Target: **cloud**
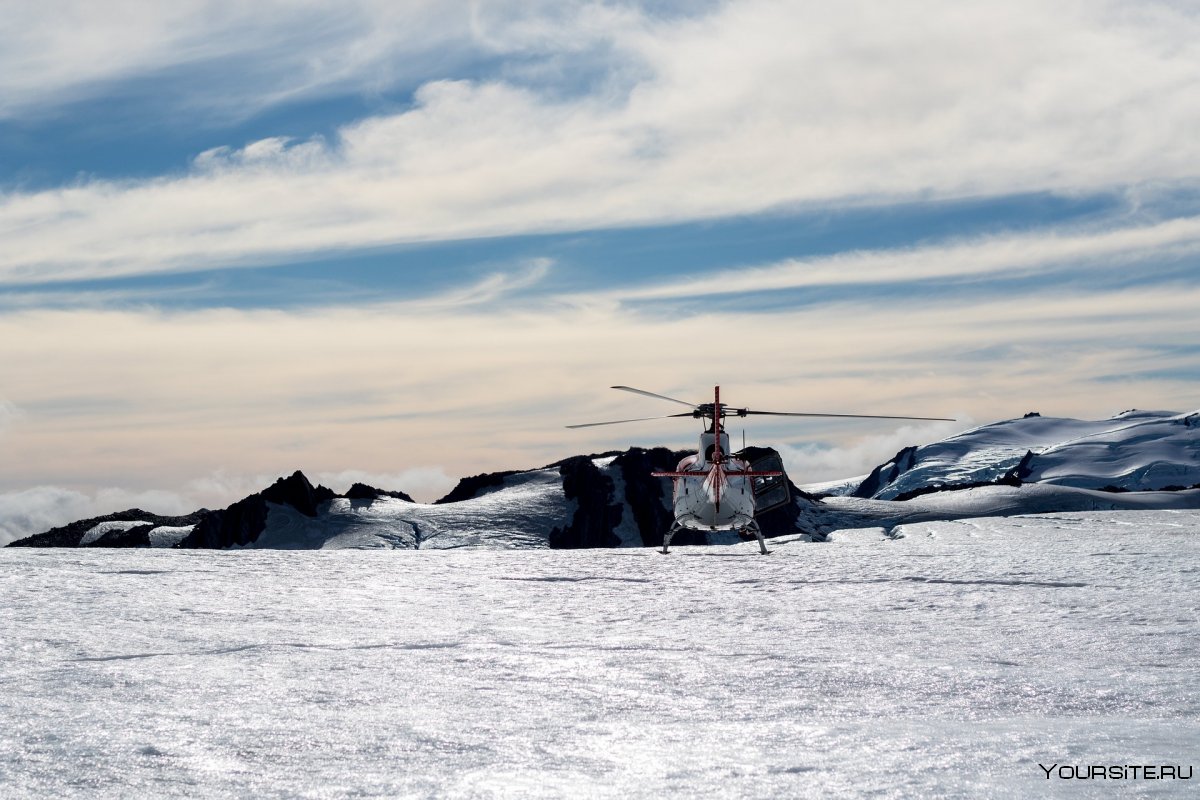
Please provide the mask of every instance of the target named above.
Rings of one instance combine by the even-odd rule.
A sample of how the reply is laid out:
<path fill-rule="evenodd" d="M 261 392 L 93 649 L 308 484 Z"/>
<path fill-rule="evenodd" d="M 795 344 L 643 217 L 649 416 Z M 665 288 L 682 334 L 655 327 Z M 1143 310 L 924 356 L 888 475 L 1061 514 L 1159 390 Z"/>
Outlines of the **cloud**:
<path fill-rule="evenodd" d="M 902 303 L 881 294 L 769 311 L 735 305 L 681 317 L 619 304 L 571 305 L 556 298 L 453 307 L 394 304 L 281 311 L 28 310 L 0 315 L 0 376 L 22 376 L 0 387 L 23 411 L 22 423 L 8 432 L 0 479 L 7 486 L 87 483 L 97 475 L 132 489 L 179 486 L 197 506 L 229 501 L 299 468 L 311 476 L 370 474 L 386 487 L 433 494 L 441 477 L 536 466 L 570 455 L 638 444 L 691 445 L 691 423 L 664 422 L 567 432 L 565 424 L 658 414 L 656 403 L 605 389 L 623 383 L 682 397 L 702 397 L 718 382 L 728 402 L 779 410 L 955 416 L 956 409 L 980 421 L 1009 418 L 1034 409 L 1050 414 L 1101 418 L 1129 407 L 1194 408 L 1200 350 L 1179 345 L 1196 341 L 1200 289 L 1190 284 L 1117 290 L 1042 289 L 1036 282 L 1019 293 L 915 297 Z M 746 425 L 752 442 L 792 442 L 806 431 L 847 455 L 810 449 L 792 455 L 797 471 L 867 468 L 899 440 L 856 445 L 861 426 L 798 426 L 760 419 Z M 215 473 L 209 485 L 192 484 L 197 474 Z M 880 420 L 877 437 L 898 429 Z"/>
<path fill-rule="evenodd" d="M 571 61 L 579 57 L 608 78 L 577 86 L 524 80 L 500 68 L 484 80 L 425 76 L 410 108 L 349 123 L 327 139 L 270 139 L 206 151 L 187 174 L 128 181 L 99 180 L 35 192 L 11 192 L 0 200 L 0 281 L 8 283 L 94 278 L 276 261 L 298 254 L 401 243 L 714 218 L 807 204 L 828 205 L 1040 191 L 1074 192 L 1200 179 L 1200 141 L 1187 133 L 1200 127 L 1200 96 L 1191 89 L 1200 54 L 1200 16 L 1171 3 L 960 3 L 932 0 L 897 8 L 862 1 L 827 6 L 760 1 L 716 6 L 691 18 L 659 18 L 630 6 L 583 5 L 587 14 L 552 14 L 544 4 L 504 25 L 505 13 L 487 14 L 489 39 L 475 31 L 472 46 L 518 60 L 530 51 Z M 590 18 L 602 23 L 590 34 L 581 25 Z"/>
<path fill-rule="evenodd" d="M 359 3 L 348 8 L 315 2 L 283 15 L 276 6 L 197 3 L 95 11 L 92 4 L 62 4 L 82 25 L 62 26 L 33 3 L 0 21 L 23 34 L 0 54 L 0 114 L 68 113 L 72 99 L 104 97 L 130 83 L 180 74 L 180 119 L 190 104 L 237 115 L 290 99 L 364 89 L 372 80 L 413 89 L 412 100 L 325 134 L 230 142 L 197 154 L 184 172 L 142 179 L 93 181 L 0 195 L 0 283 L 14 288 L 0 317 L 0 392 L 22 408 L 21 424 L 6 431 L 0 482 L 85 486 L 97 475 L 127 487 L 184 486 L 184 498 L 209 506 L 242 496 L 297 468 L 322 475 L 414 480 L 432 493 L 443 476 L 540 465 L 569 454 L 631 444 L 690 444 L 690 430 L 654 426 L 564 432 L 564 423 L 639 415 L 645 407 L 602 388 L 618 382 L 691 397 L 720 382 L 734 401 L 776 409 L 943 413 L 960 408 L 985 421 L 1037 409 L 1091 417 L 1135 406 L 1194 408 L 1197 330 L 1200 290 L 1154 266 L 1197 257 L 1200 216 L 1155 219 L 1143 208 L 1071 229 L 1006 234 L 771 263 L 583 294 L 549 295 L 552 261 L 535 259 L 434 296 L 395 303 L 269 311 L 129 309 L 126 276 L 278 262 L 302 254 L 461 238 L 648 224 L 795 209 L 939 198 L 1126 189 L 1139 198 L 1200 185 L 1200 95 L 1194 91 L 1200 16 L 1170 3 L 961 3 L 927 0 L 894 8 L 876 3 L 810 4 L 749 0 L 660 16 L 635 4 L 475 4 L 443 13 L 444 4 Z M 796 446 L 789 458 L 797 471 L 861 471 L 900 448 L 895 434 L 821 428 L 822 446 Z M 680 314 L 683 298 L 833 286 L 941 285 L 977 281 L 952 298 L 932 292 L 845 291 L 794 306 L 730 302 Z M 38 306 L 49 282 L 87 279 L 92 308 L 58 312 Z M 749 431 L 756 441 L 795 441 L 795 429 L 760 424 Z M 94 489 L 60 506 L 99 507 Z M 1015 274 L 1025 279 L 997 294 L 988 282 Z M 1043 280 L 1055 271 L 1078 273 L 1071 283 Z M 458 68 L 480 57 L 487 74 Z"/>
<path fill-rule="evenodd" d="M 11 403 L 0 397 L 0 435 L 4 432 L 20 414 L 20 409 Z"/>
<path fill-rule="evenodd" d="M 115 488 L 107 488 L 88 493 L 52 486 L 39 486 L 28 489 L 0 494 L 0 547 L 12 541 L 78 520 L 133 508 L 168 515 L 184 514 L 196 510 L 185 498 L 172 492 L 158 491 L 131 491 Z"/>
<path fill-rule="evenodd" d="M 1074 230 L 1055 229 L 1032 233 L 998 235 L 897 249 L 846 252 L 820 258 L 793 259 L 762 266 L 746 266 L 639 288 L 623 288 L 589 295 L 587 299 L 656 300 L 839 285 L 896 284 L 957 278 L 977 279 L 995 275 L 1043 277 L 1053 270 L 1106 269 L 1127 272 L 1133 263 L 1179 259 L 1200 253 L 1200 217 L 1186 217 L 1139 225 L 1127 225 L 1106 229 Z"/>
<path fill-rule="evenodd" d="M 780 453 L 792 482 L 799 484 L 810 484 L 864 475 L 891 458 L 904 447 L 938 441 L 970 427 L 972 422 L 969 416 L 960 415 L 955 422 L 943 422 L 920 425 L 909 424 L 883 434 L 856 437 L 844 446 L 831 446 L 814 443 L 791 444 L 777 443 L 773 445 Z"/>
<path fill-rule="evenodd" d="M 409 301 L 404 304 L 404 308 L 432 311 L 440 309 L 460 309 L 465 307 L 489 304 L 539 284 L 549 273 L 554 264 L 553 259 L 538 258 L 530 260 L 516 271 L 501 271 L 492 273 L 474 284 L 461 289 L 455 288 L 430 297 Z"/>
<path fill-rule="evenodd" d="M 244 117 L 276 103 L 346 91 L 377 91 L 430 78 L 430 63 L 444 69 L 475 58 L 471 16 L 468 6 L 412 0 L 400 4 L 370 0 L 238 3 L 227 0 L 178 0 L 169 4 L 127 1 L 99 6 L 86 0 L 56 0 L 50 3 L 17 3 L 6 8 L 0 35 L 7 45 L 0 53 L 0 118 L 51 112 L 68 103 L 120 93 L 124 83 L 146 93 L 146 81 L 163 80 L 162 103 L 206 117 Z M 511 4 L 494 2 L 482 4 L 502 11 Z"/>

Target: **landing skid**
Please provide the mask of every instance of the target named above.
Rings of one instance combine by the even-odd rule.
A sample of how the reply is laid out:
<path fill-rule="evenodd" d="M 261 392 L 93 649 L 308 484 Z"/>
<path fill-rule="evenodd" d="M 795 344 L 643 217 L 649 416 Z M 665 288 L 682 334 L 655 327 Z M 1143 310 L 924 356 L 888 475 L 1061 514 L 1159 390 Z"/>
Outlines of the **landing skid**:
<path fill-rule="evenodd" d="M 745 530 L 751 530 L 755 535 L 760 547 L 760 554 L 765 555 L 771 552 L 767 549 L 759 526 L 756 521 L 752 519 L 747 526 Z"/>
<path fill-rule="evenodd" d="M 753 532 L 756 537 L 760 547 L 760 554 L 765 555 L 770 552 L 766 547 L 760 528 L 755 520 L 751 520 L 747 526 L 741 532 L 749 531 Z M 669 548 L 671 540 L 678 531 L 682 530 L 682 526 L 675 522 L 665 535 L 661 554 L 669 554 Z"/>
<path fill-rule="evenodd" d="M 661 552 L 663 554 L 669 554 L 669 548 L 670 542 L 674 535 L 683 527 L 678 522 L 674 522 L 664 537 L 663 546 Z"/>

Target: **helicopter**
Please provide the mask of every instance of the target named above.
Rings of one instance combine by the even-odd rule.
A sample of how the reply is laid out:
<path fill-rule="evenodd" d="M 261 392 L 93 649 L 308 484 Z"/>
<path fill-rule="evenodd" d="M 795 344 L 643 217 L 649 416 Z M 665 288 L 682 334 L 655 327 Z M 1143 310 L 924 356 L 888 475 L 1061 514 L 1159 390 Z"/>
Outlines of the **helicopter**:
<path fill-rule="evenodd" d="M 728 406 L 720 401 L 720 386 L 714 386 L 714 400 L 710 403 L 698 404 L 628 386 L 613 386 L 609 388 L 689 406 L 688 412 L 648 417 L 567 425 L 571 429 L 673 418 L 696 418 L 708 423 L 700 436 L 698 451 L 682 459 L 674 471 L 650 473 L 655 477 L 672 479 L 674 523 L 664 537 L 662 553 L 667 555 L 672 537 L 682 529 L 713 531 L 735 530 L 742 534 L 754 534 L 762 555 L 769 553 L 756 518 L 756 485 L 785 476 L 782 469 L 755 470 L 745 458 L 731 452 L 728 435 L 723 428 L 726 416 L 743 417 L 757 415 L 798 417 L 948 421 L 954 419 L 930 417 L 762 411 Z"/>

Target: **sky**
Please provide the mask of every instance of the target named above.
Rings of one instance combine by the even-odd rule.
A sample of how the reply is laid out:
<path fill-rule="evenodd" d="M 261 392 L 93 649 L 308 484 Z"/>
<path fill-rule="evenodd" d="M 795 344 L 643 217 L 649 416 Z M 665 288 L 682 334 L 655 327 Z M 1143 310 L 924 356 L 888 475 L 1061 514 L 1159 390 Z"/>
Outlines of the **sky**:
<path fill-rule="evenodd" d="M 577 453 L 694 442 L 698 424 L 684 419 L 567 431 L 565 424 L 672 413 L 676 407 L 606 388 L 621 383 L 702 403 L 718 383 L 729 403 L 770 410 L 956 417 L 956 423 L 753 420 L 746 441 L 779 447 L 798 484 L 862 474 L 901 448 L 1030 411 L 1098 420 L 1132 407 L 1193 411 L 1200 402 L 1200 7 L 1182 0 L 803 2 L 297 0 L 293 2 L 14 0 L 0 19 L 0 542 L 80 517 L 137 506 L 164 514 L 225 505 L 297 469 L 341 491 L 356 479 L 433 500 L 466 474 L 540 466 Z"/>

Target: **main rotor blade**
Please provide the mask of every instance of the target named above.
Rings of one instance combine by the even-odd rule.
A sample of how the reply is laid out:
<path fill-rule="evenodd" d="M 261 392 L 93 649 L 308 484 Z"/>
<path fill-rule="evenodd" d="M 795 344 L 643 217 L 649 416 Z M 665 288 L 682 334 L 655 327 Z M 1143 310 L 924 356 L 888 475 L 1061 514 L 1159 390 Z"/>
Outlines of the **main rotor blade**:
<path fill-rule="evenodd" d="M 650 392 L 626 386 L 612 386 L 611 388 L 641 395 L 665 400 L 685 405 L 691 408 L 696 408 L 699 404 L 690 403 L 663 395 Z"/>
<path fill-rule="evenodd" d="M 569 425 L 564 427 L 572 429 L 625 423 L 652 420 L 681 417 L 692 417 L 694 414 L 690 413 L 683 413 L 644 418 L 640 418 L 612 421 L 589 423 Z"/>
<path fill-rule="evenodd" d="M 875 415 L 842 414 L 788 412 L 756 411 L 748 409 L 737 415 L 761 415 L 807 417 L 832 418 L 892 419 L 907 420 L 938 421 L 957 421 L 956 419 L 907 416 Z"/>

